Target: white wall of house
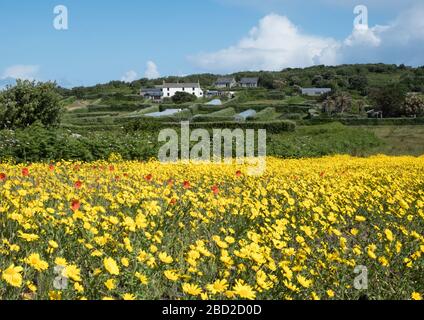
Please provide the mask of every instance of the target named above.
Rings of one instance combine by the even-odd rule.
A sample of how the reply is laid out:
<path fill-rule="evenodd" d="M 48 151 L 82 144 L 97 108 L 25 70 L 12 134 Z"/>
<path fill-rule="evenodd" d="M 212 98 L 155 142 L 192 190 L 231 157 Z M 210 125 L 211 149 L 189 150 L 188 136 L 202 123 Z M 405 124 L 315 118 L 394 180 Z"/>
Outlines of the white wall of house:
<path fill-rule="evenodd" d="M 202 98 L 204 94 L 202 89 L 198 87 L 166 87 L 166 83 L 162 88 L 163 92 L 163 97 L 166 98 L 171 98 L 178 92 L 185 92 L 190 94 L 194 94 L 197 98 Z"/>

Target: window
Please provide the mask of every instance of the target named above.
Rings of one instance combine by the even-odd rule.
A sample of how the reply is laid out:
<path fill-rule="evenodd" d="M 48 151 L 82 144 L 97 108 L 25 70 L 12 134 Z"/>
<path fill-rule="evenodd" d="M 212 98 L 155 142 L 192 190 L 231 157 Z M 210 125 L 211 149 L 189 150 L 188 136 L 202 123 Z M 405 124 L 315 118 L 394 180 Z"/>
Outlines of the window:
<path fill-rule="evenodd" d="M 185 88 L 183 86 L 182 91 L 185 91 Z"/>
<path fill-rule="evenodd" d="M 168 91 L 170 91 L 170 88 L 167 88 Z"/>
<path fill-rule="evenodd" d="M 195 91 L 195 88 L 193 88 L 193 91 Z"/>
<path fill-rule="evenodd" d="M 170 93 L 167 93 L 168 98 L 170 95 Z"/>

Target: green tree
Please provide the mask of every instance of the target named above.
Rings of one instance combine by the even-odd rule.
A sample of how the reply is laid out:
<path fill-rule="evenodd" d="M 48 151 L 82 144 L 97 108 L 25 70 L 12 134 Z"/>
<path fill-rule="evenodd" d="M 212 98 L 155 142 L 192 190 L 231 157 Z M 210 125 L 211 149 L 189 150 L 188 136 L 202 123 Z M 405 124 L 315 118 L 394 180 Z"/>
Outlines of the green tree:
<path fill-rule="evenodd" d="M 38 122 L 47 127 L 56 125 L 60 123 L 60 118 L 62 111 L 62 107 L 60 103 L 61 96 L 57 92 L 57 87 L 55 83 L 48 82 L 44 83 L 25 80 L 26 81 L 18 80 L 15 87 L 9 87 L 0 94 L 0 126 L 3 128 L 24 128 Z"/>
<path fill-rule="evenodd" d="M 259 78 L 259 85 L 267 89 L 276 89 L 276 87 L 274 85 L 274 78 L 271 74 L 267 73 L 263 73 Z"/>
<path fill-rule="evenodd" d="M 349 87 L 350 89 L 359 91 L 363 96 L 367 95 L 367 89 L 369 84 L 368 82 L 368 78 L 364 75 L 354 75 L 349 78 Z"/>
<path fill-rule="evenodd" d="M 197 100 L 197 97 L 194 95 L 190 94 L 186 92 L 178 92 L 172 97 L 172 101 L 177 104 L 180 104 L 189 102 L 193 102 Z"/>
<path fill-rule="evenodd" d="M 383 117 L 398 117 L 402 114 L 402 110 L 406 97 L 407 89 L 406 91 L 405 87 L 397 83 L 393 83 L 381 88 L 375 89 L 370 95 L 376 106 L 376 109 L 383 112 Z"/>
<path fill-rule="evenodd" d="M 342 114 L 348 111 L 352 108 L 352 97 L 347 93 L 342 92 L 338 92 L 334 94 L 327 97 L 323 103 L 324 111 L 330 115 L 335 112 Z"/>

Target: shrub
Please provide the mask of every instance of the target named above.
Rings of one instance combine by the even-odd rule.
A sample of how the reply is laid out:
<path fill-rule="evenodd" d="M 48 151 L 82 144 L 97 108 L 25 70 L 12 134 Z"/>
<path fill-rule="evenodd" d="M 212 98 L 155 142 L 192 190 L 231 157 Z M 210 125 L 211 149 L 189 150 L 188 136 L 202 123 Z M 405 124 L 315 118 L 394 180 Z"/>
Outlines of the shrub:
<path fill-rule="evenodd" d="M 407 116 L 424 116 L 424 98 L 422 95 L 416 94 L 408 94 L 402 109 L 402 113 Z"/>
<path fill-rule="evenodd" d="M 180 104 L 189 102 L 193 102 L 197 100 L 197 97 L 194 95 L 190 94 L 186 92 L 178 92 L 172 97 L 172 101 L 177 104 Z"/>
<path fill-rule="evenodd" d="M 57 87 L 55 83 L 48 82 L 46 83 L 24 80 L 26 81 L 17 80 L 16 86 L 12 87 L 8 87 L 5 91 L 0 93 L 0 126 L 4 128 L 24 128 L 38 122 L 45 126 L 55 126 L 59 124 L 62 111 L 61 97 L 56 91 Z"/>

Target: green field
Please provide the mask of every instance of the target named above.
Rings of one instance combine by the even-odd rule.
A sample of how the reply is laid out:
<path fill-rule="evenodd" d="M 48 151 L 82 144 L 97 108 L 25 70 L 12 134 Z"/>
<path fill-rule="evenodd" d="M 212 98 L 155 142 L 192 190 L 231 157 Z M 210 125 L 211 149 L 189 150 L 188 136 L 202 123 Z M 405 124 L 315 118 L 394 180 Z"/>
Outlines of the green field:
<path fill-rule="evenodd" d="M 373 126 L 357 127 L 360 129 L 368 130 L 374 133 L 383 143 L 382 145 L 377 148 L 372 150 L 374 154 L 378 153 L 390 155 L 408 155 L 419 156 L 424 155 L 424 126 L 418 126 Z"/>

